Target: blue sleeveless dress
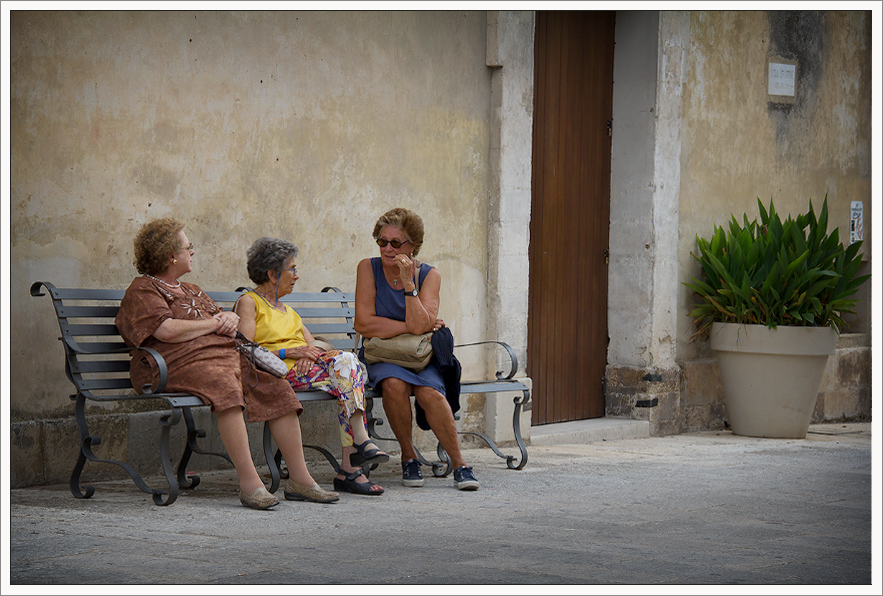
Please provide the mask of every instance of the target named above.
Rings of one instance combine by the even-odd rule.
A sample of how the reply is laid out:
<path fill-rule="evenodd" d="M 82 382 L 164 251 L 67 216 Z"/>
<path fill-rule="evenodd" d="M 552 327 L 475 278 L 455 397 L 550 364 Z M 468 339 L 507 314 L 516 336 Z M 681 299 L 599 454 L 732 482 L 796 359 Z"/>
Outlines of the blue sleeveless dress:
<path fill-rule="evenodd" d="M 368 385 L 376 389 L 383 380 L 391 377 L 400 379 L 412 385 L 432 387 L 445 396 L 445 386 L 441 371 L 434 357 L 429 365 L 419 373 L 397 365 L 383 362 L 372 364 L 366 364 L 368 375 Z M 406 312 L 404 290 L 393 289 L 386 280 L 383 272 L 380 257 L 372 257 L 371 263 L 374 276 L 376 293 L 375 304 L 375 312 L 377 316 L 404 321 Z M 427 275 L 433 267 L 421 262 L 419 276 L 421 288 Z M 363 347 L 359 352 L 360 359 L 364 362 Z"/>

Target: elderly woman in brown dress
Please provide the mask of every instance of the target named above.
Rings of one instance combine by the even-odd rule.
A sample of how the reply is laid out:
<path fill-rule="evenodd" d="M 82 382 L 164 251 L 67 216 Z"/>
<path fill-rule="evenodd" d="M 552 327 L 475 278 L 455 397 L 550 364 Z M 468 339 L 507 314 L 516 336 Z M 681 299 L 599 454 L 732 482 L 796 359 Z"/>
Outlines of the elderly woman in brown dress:
<path fill-rule="evenodd" d="M 223 311 L 197 285 L 181 282 L 179 278 L 192 271 L 194 250 L 183 230 L 183 224 L 173 219 L 159 219 L 143 226 L 134 241 L 135 265 L 141 276 L 134 279 L 121 302 L 116 323 L 127 345 L 149 347 L 159 352 L 168 364 L 169 375 L 166 391 L 196 394 L 217 414 L 219 433 L 239 477 L 241 504 L 256 509 L 270 509 L 280 501 L 267 491 L 252 461 L 244 416 L 246 409 L 249 422 L 269 421 L 270 430 L 288 465 L 290 478 L 284 492 L 286 499 L 331 502 L 340 498 L 337 493 L 322 489 L 310 475 L 305 462 L 298 416 L 304 410 L 288 382 L 263 371 L 257 370 L 258 383 L 253 387 L 255 372 L 245 357 L 236 350 L 235 339 L 240 318 L 235 313 Z M 132 361 L 130 374 L 135 388 L 156 382 L 156 364 L 147 356 L 135 356 Z"/>

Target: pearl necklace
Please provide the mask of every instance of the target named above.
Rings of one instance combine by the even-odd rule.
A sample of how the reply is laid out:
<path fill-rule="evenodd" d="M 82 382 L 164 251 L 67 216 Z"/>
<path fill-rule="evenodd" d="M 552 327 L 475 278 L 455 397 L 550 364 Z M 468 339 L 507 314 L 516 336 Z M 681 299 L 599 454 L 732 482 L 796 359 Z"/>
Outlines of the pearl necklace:
<path fill-rule="evenodd" d="M 179 281 L 175 284 L 170 284 L 149 274 L 145 274 L 145 276 L 158 282 L 170 288 L 176 289 L 181 287 L 181 282 Z"/>

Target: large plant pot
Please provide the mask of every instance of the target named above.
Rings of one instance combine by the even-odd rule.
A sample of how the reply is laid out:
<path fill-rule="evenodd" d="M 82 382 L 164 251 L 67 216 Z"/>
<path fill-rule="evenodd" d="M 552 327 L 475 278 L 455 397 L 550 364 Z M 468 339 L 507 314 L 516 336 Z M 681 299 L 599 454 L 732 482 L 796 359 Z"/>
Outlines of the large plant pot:
<path fill-rule="evenodd" d="M 728 323 L 714 323 L 711 331 L 710 346 L 717 351 L 730 427 L 735 434 L 760 437 L 787 438 L 805 438 L 812 416 L 827 360 L 836 348 L 836 332 L 830 327 L 779 327 L 772 330 L 763 325 L 747 325 Z"/>

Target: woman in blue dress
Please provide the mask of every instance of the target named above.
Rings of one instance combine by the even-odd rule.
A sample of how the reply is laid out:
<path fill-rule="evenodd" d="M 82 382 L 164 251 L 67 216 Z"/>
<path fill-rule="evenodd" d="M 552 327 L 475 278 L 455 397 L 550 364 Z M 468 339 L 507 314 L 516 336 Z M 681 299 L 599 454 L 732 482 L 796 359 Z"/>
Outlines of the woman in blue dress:
<path fill-rule="evenodd" d="M 402 208 L 395 208 L 382 215 L 375 224 L 373 236 L 380 248 L 380 256 L 361 260 L 357 270 L 355 328 L 364 338 L 389 338 L 405 333 L 420 334 L 437 330 L 444 324 L 438 317 L 441 276 L 437 269 L 426 264 L 419 264 L 419 281 L 415 258 L 423 243 L 423 222 L 417 214 Z M 402 452 L 403 486 L 423 487 L 424 481 L 412 438 L 412 414 L 410 396 L 414 394 L 416 402 L 425 412 L 426 421 L 453 462 L 455 486 L 461 490 L 476 490 L 479 486 L 471 467 L 467 466 L 460 449 L 455 418 L 445 395 L 445 384 L 438 364 L 435 358 L 419 373 L 391 363 L 381 362 L 367 365 L 369 384 L 382 393 L 384 409 Z"/>

